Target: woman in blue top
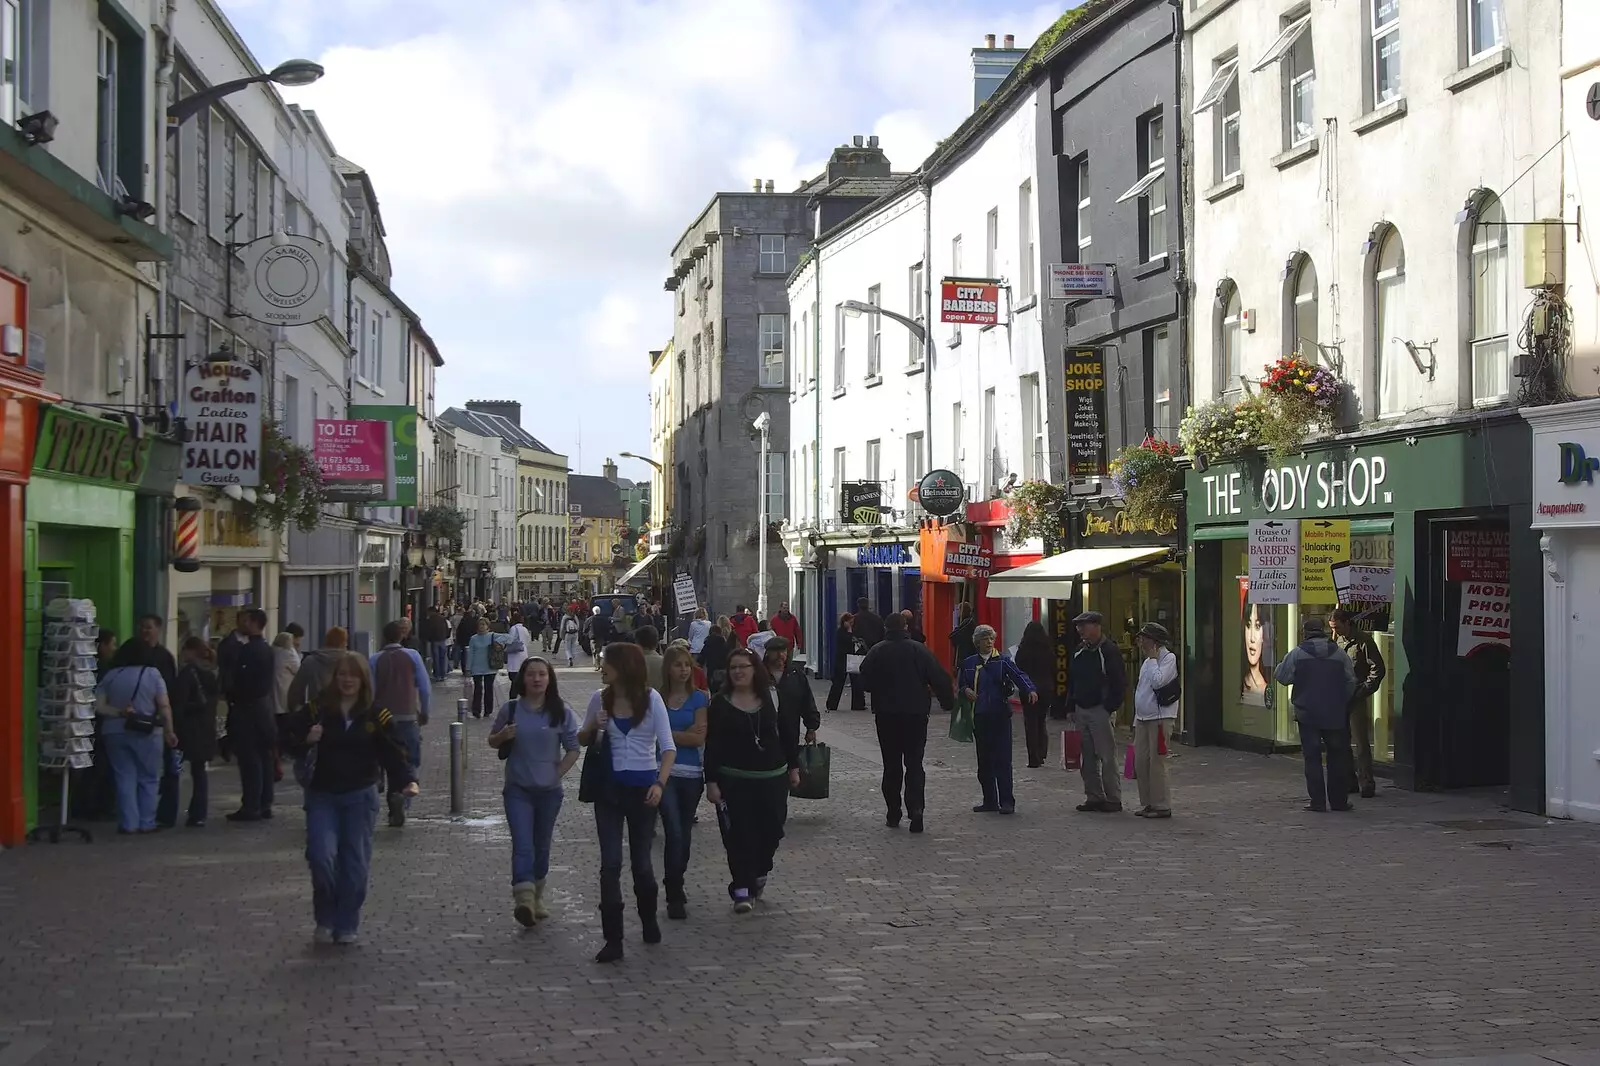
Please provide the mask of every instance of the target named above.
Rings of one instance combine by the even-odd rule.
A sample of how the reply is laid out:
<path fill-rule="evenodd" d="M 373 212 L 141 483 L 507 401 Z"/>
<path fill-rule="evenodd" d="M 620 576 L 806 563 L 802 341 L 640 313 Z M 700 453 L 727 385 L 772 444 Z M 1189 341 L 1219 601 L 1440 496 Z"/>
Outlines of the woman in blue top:
<path fill-rule="evenodd" d="M 1009 815 L 1015 812 L 1012 769 L 1013 732 L 1010 699 L 1016 696 L 1031 704 L 1038 699 L 1034 683 L 1009 657 L 995 649 L 996 631 L 990 626 L 980 625 L 972 632 L 976 653 L 961 665 L 960 686 L 966 696 L 974 702 L 974 737 L 983 802 L 973 808 L 975 812 L 998 812 Z"/>
<path fill-rule="evenodd" d="M 695 661 L 688 647 L 675 644 L 666 651 L 663 668 L 664 688 L 659 691 L 668 714 L 677 751 L 662 799 L 661 813 L 664 842 L 665 885 L 668 918 L 687 919 L 684 877 L 690 857 L 692 825 L 703 790 L 701 754 L 706 735 L 708 696 L 694 685 Z"/>
<path fill-rule="evenodd" d="M 578 721 L 575 711 L 562 700 L 551 663 L 540 656 L 525 657 L 514 683 L 521 696 L 502 705 L 493 721 L 487 743 L 498 751 L 505 764 L 504 805 L 512 843 L 512 871 L 514 916 L 524 927 L 548 917 L 546 887 L 554 825 L 563 801 L 562 780 L 578 759 Z"/>
<path fill-rule="evenodd" d="M 175 747 L 177 742 L 166 686 L 160 671 L 153 667 L 118 662 L 102 675 L 97 687 L 96 712 L 101 721 L 101 738 L 113 774 L 119 834 L 157 833 L 156 816 L 159 783 L 166 747 Z"/>
<path fill-rule="evenodd" d="M 645 943 L 660 943 L 661 933 L 656 916 L 658 887 L 652 868 L 651 852 L 656 816 L 677 752 L 669 716 L 659 695 L 649 687 L 647 666 L 639 646 L 616 641 L 607 646 L 601 669 L 605 687 L 592 695 L 578 740 L 586 746 L 603 743 L 608 747 L 610 774 L 593 804 L 601 855 L 600 907 L 605 943 L 595 960 L 605 964 L 622 959 L 623 905 L 620 883 L 623 832 L 626 825 L 636 901 Z"/>
<path fill-rule="evenodd" d="M 511 641 L 511 635 L 492 632 L 488 617 L 478 618 L 475 633 L 471 636 L 466 650 L 467 658 L 466 668 L 473 681 L 471 710 L 474 718 L 486 717 L 492 714 L 495 700 L 494 691 L 499 669 L 491 664 L 490 649 L 493 644 L 505 645 Z"/>

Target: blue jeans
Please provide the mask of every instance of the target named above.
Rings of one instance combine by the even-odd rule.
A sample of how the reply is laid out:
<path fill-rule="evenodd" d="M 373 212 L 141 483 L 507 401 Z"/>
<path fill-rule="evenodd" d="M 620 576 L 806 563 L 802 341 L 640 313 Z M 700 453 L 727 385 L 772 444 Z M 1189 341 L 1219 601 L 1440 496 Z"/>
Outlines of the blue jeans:
<path fill-rule="evenodd" d="M 563 792 L 559 787 L 550 789 L 534 789 L 507 782 L 503 791 L 504 806 L 512 845 L 512 885 L 544 880 L 548 875 L 554 826 L 563 801 Z"/>
<path fill-rule="evenodd" d="M 609 906 L 621 907 L 623 900 L 620 885 L 624 829 L 626 825 L 635 896 L 642 902 L 648 900 L 653 908 L 658 888 L 653 871 L 651 850 L 657 810 L 643 803 L 648 788 L 618 785 L 615 790 L 615 802 L 600 800 L 593 804 L 596 827 L 601 856 L 600 904 L 603 909 Z"/>
<path fill-rule="evenodd" d="M 664 880 L 669 889 L 681 884 L 690 858 L 692 825 L 704 786 L 701 778 L 671 776 L 664 790 L 660 807 L 664 846 Z"/>
<path fill-rule="evenodd" d="M 448 643 L 443 641 L 429 642 L 428 648 L 432 679 L 436 681 L 443 679 L 449 671 Z"/>
<path fill-rule="evenodd" d="M 1008 706 L 1005 711 L 974 714 L 974 736 L 983 805 L 1010 808 L 1015 806 L 1013 790 L 1013 734 L 1012 715 Z"/>
<path fill-rule="evenodd" d="M 159 783 L 163 771 L 164 739 L 160 731 L 144 735 L 124 731 L 107 733 L 103 737 L 113 776 L 116 796 L 116 809 L 119 828 L 128 832 L 155 828 Z"/>
<path fill-rule="evenodd" d="M 391 725 L 391 734 L 405 752 L 414 774 L 420 770 L 422 747 L 420 726 L 417 720 L 392 720 Z M 412 796 L 404 799 L 405 809 L 410 810 Z M 391 788 L 391 792 L 399 790 Z"/>
<path fill-rule="evenodd" d="M 375 787 L 339 793 L 309 788 L 304 791 L 307 839 L 306 855 L 312 878 L 315 925 L 340 935 L 358 932 L 361 910 L 367 891 L 374 832 L 379 806 Z"/>

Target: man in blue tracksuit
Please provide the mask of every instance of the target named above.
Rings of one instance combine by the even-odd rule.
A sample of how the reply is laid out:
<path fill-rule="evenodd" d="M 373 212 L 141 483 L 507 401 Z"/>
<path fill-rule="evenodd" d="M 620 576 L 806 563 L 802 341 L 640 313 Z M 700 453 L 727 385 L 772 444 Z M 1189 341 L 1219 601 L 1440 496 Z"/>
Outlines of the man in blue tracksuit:
<path fill-rule="evenodd" d="M 1351 810 L 1346 787 L 1351 772 L 1348 727 L 1348 705 L 1358 686 L 1350 656 L 1328 637 L 1321 619 L 1311 618 L 1303 623 L 1303 642 L 1290 652 L 1274 671 L 1277 683 L 1293 686 L 1292 699 L 1301 739 L 1309 803 L 1305 810 L 1319 812 L 1329 809 L 1344 811 Z M 1327 757 L 1327 772 L 1325 777 L 1322 763 L 1324 749 Z"/>

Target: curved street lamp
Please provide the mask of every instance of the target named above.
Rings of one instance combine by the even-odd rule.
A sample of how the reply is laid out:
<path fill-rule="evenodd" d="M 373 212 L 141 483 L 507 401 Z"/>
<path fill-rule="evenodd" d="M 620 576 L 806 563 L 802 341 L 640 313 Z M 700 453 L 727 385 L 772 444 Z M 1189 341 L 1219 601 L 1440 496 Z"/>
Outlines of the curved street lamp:
<path fill-rule="evenodd" d="M 253 84 L 269 82 L 291 87 L 308 85 L 320 79 L 326 71 L 319 63 L 304 59 L 290 59 L 274 67 L 270 72 L 222 83 L 200 90 L 172 103 L 167 109 L 168 128 L 169 134 L 183 122 L 206 108 L 215 101 Z"/>
<path fill-rule="evenodd" d="M 663 468 L 661 464 L 652 459 L 627 451 L 620 451 L 617 456 L 634 459 L 647 463 L 658 472 L 663 472 Z"/>

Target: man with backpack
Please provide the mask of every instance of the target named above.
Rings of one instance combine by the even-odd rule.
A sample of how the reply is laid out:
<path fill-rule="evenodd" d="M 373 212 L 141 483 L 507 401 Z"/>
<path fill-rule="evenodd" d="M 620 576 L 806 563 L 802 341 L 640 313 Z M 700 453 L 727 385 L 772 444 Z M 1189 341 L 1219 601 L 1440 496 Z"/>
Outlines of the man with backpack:
<path fill-rule="evenodd" d="M 418 653 L 403 643 L 408 628 L 399 621 L 391 621 L 383 629 L 384 647 L 370 657 L 370 667 L 373 678 L 373 706 L 388 711 L 391 718 L 390 732 L 405 750 L 414 775 L 421 764 L 421 728 L 428 720 L 431 691 L 427 669 Z M 391 787 L 386 796 L 390 827 L 403 827 L 410 800 L 399 788 Z"/>
<path fill-rule="evenodd" d="M 1081 812 L 1117 813 L 1123 809 L 1120 792 L 1120 765 L 1117 759 L 1113 720 L 1122 703 L 1126 689 L 1126 669 L 1119 647 L 1102 633 L 1103 617 L 1099 612 L 1087 611 L 1073 619 L 1080 639 L 1069 666 L 1069 698 L 1082 738 L 1082 761 L 1080 771 L 1087 799 L 1075 809 Z"/>

